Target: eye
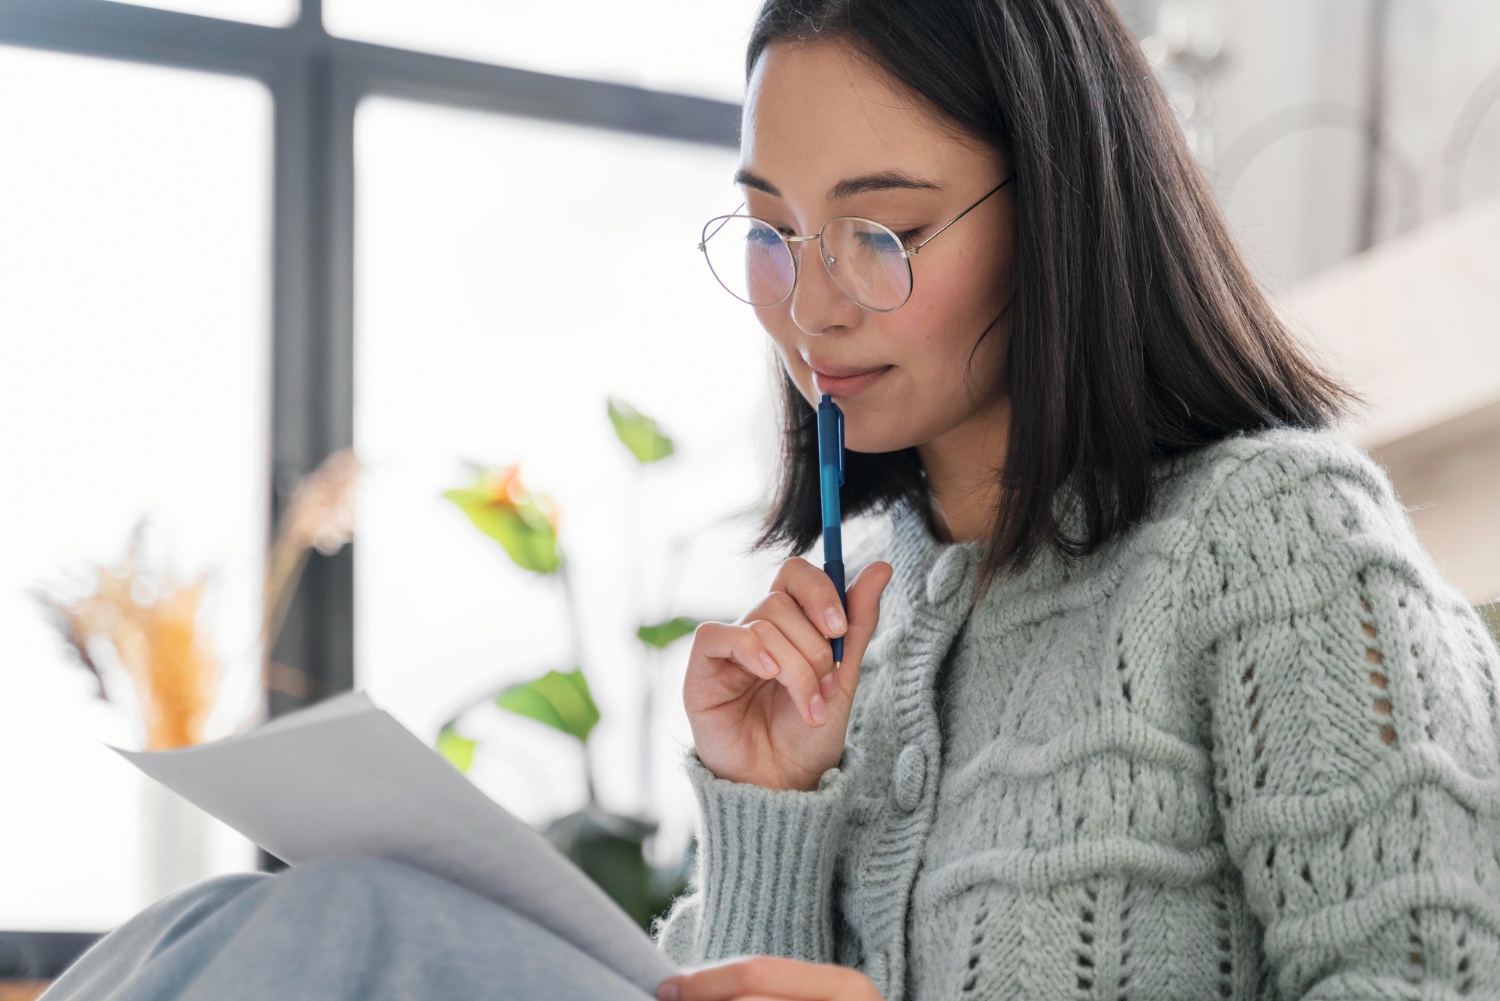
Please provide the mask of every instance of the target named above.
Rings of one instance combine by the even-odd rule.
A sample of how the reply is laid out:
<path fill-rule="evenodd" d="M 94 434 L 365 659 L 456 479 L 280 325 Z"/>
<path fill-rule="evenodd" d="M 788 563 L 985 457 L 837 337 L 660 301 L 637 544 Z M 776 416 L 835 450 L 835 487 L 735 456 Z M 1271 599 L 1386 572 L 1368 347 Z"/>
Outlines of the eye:
<path fill-rule="evenodd" d="M 864 249 L 879 254 L 899 254 L 904 250 L 907 239 L 906 234 L 898 234 L 894 241 L 890 232 L 879 229 L 863 229 L 855 234 L 859 244 Z"/>
<path fill-rule="evenodd" d="M 779 243 L 780 237 L 777 231 L 765 226 L 754 225 L 748 229 L 746 239 L 749 244 L 768 245 Z"/>

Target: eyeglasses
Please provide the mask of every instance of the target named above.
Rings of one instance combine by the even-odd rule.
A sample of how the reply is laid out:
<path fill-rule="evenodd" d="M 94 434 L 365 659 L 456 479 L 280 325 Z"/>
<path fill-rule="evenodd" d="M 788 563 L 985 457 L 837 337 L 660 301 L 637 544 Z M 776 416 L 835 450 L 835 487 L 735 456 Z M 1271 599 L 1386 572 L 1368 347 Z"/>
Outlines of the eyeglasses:
<path fill-rule="evenodd" d="M 817 240 L 822 261 L 836 288 L 861 307 L 878 313 L 897 310 L 909 300 L 914 284 L 910 259 L 931 241 L 1015 178 L 1011 175 L 916 246 L 907 249 L 902 237 L 886 226 L 866 218 L 845 215 L 827 220 L 817 234 L 788 237 L 766 221 L 742 213 L 714 217 L 705 224 L 699 245 L 716 280 L 736 298 L 758 308 L 776 307 L 790 298 L 798 276 L 800 255 L 794 253 L 791 245 Z"/>

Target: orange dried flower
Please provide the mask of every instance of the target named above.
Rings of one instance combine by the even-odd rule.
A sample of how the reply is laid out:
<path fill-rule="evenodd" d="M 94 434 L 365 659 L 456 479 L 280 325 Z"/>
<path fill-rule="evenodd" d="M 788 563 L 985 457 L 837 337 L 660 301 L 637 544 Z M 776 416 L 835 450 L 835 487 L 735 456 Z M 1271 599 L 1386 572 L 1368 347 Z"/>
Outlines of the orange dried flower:
<path fill-rule="evenodd" d="M 184 584 L 165 576 L 154 582 L 144 579 L 139 551 L 144 522 L 136 528 L 123 560 L 115 568 L 95 567 L 95 590 L 75 602 L 63 602 L 39 593 L 35 596 L 50 610 L 66 642 L 98 680 L 100 698 L 110 698 L 91 650 L 96 643 L 108 644 L 131 679 L 145 731 L 147 749 L 156 750 L 187 746 L 202 741 L 204 726 L 217 694 L 220 667 L 197 620 L 208 575 Z"/>

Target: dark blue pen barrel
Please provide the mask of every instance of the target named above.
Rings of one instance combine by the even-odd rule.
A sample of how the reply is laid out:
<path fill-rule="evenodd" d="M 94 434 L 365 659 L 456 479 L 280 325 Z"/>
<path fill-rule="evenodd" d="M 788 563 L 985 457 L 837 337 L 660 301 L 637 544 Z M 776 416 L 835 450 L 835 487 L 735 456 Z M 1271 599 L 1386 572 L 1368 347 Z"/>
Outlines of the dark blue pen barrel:
<path fill-rule="evenodd" d="M 832 580 L 836 588 L 842 606 L 844 610 L 846 623 L 848 619 L 844 569 L 843 561 L 840 560 L 825 562 L 823 568 Z M 843 637 L 831 637 L 830 641 L 833 658 L 837 662 L 841 662 L 843 658 Z"/>

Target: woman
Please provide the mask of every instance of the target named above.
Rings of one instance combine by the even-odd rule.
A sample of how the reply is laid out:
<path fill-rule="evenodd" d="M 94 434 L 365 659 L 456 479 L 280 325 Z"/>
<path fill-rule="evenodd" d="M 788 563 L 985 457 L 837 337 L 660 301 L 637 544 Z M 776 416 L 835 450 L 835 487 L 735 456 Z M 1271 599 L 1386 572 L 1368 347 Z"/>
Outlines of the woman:
<path fill-rule="evenodd" d="M 702 808 L 699 873 L 655 934 L 686 973 L 660 985 L 661 999 L 801 999 L 1402 997 L 1500 994 L 1500 655 L 1478 618 L 1424 554 L 1382 471 L 1328 428 L 1352 397 L 1303 358 L 1248 276 L 1139 50 L 1107 0 L 768 0 L 751 39 L 740 176 L 746 207 L 705 227 L 704 249 L 720 281 L 754 307 L 780 359 L 786 463 L 762 544 L 803 552 L 819 534 L 812 405 L 826 391 L 846 412 L 846 510 L 884 525 L 849 590 L 846 622 L 829 578 L 797 556 L 785 561 L 769 594 L 738 621 L 699 627 L 683 688 L 695 745 L 684 759 Z M 278 875 L 218 879 L 155 906 L 106 939 L 55 987 L 56 998 L 459 997 L 642 998 L 641 993 L 503 909 L 398 865 L 325 862 Z M 831 660 L 830 636 L 845 637 L 842 666 Z"/>
<path fill-rule="evenodd" d="M 663 984 L 661 999 L 1174 998 L 1500 996 L 1500 657 L 1477 615 L 1431 564 L 1381 469 L 1327 428 L 1350 397 L 1303 358 L 1248 276 L 1135 42 L 1105 0 L 769 0 L 752 35 L 740 178 L 751 222 L 715 220 L 703 247 L 723 284 L 755 307 L 782 364 L 785 471 L 763 541 L 803 551 L 819 532 L 814 406 L 828 392 L 846 413 L 846 509 L 884 511 L 891 531 L 849 590 L 847 630 L 830 580 L 805 560 L 785 562 L 770 594 L 736 623 L 701 626 L 683 688 L 696 746 L 685 758 L 703 814 L 697 882 L 656 931 L 678 962 L 713 965 Z M 714 248 L 727 232 L 750 249 L 750 266 Z M 845 635 L 843 666 L 835 670 L 826 636 Z"/>

